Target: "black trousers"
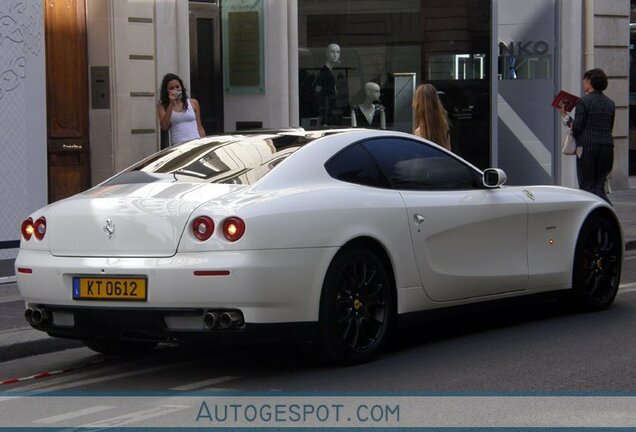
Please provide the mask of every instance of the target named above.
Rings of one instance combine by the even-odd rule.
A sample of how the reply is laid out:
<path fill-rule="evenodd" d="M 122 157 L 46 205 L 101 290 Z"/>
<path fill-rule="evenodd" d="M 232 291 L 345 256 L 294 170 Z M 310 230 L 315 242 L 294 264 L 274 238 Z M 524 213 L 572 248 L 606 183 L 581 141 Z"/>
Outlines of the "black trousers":
<path fill-rule="evenodd" d="M 585 146 L 580 157 L 577 157 L 577 176 L 580 189 L 590 192 L 602 198 L 611 204 L 605 190 L 605 183 L 608 175 L 611 171 L 613 166 L 614 152 L 614 147 L 609 145 L 596 145 L 594 146 Z"/>

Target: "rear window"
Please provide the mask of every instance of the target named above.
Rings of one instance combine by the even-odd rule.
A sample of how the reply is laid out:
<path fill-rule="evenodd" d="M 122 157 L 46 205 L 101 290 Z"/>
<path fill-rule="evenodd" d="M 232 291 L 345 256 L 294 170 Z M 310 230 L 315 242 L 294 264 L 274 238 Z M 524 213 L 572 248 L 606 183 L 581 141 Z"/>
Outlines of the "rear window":
<path fill-rule="evenodd" d="M 262 177 L 293 153 L 312 139 L 303 134 L 295 133 L 281 133 L 246 136 L 229 135 L 205 138 L 171 147 L 147 158 L 111 179 L 107 184 L 115 184 L 162 181 L 173 181 L 239 184 L 251 184 Z"/>

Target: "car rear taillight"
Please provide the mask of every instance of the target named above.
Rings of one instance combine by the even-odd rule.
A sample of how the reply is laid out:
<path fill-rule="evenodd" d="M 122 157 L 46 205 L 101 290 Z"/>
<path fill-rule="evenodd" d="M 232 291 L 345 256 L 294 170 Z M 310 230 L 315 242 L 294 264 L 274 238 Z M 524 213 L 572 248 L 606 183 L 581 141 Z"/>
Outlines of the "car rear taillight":
<path fill-rule="evenodd" d="M 210 238 L 214 230 L 214 222 L 210 217 L 206 216 L 199 216 L 193 221 L 192 228 L 194 236 L 201 241 L 205 241 Z"/>
<path fill-rule="evenodd" d="M 40 217 L 34 222 L 33 227 L 33 233 L 35 237 L 39 240 L 42 240 L 46 232 L 46 220 L 44 217 Z"/>
<path fill-rule="evenodd" d="M 21 232 L 23 237 L 26 241 L 30 240 L 30 239 L 34 232 L 33 220 L 30 217 L 28 218 L 22 222 L 21 228 Z"/>
<path fill-rule="evenodd" d="M 241 218 L 237 217 L 229 217 L 224 220 L 223 225 L 223 233 L 226 239 L 232 242 L 239 240 L 243 235 L 245 231 L 245 222 Z"/>

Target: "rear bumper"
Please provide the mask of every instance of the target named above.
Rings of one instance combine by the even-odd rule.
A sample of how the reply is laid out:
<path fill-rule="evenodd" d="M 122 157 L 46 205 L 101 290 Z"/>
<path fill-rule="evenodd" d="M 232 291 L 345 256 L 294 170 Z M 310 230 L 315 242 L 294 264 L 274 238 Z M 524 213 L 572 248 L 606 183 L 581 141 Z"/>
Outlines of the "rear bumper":
<path fill-rule="evenodd" d="M 318 327 L 316 322 L 305 322 L 264 324 L 246 323 L 239 328 L 213 329 L 205 329 L 203 323 L 204 309 L 156 309 L 87 308 L 65 307 L 46 305 L 36 305 L 47 313 L 47 319 L 38 325 L 32 325 L 35 329 L 47 332 L 51 336 L 64 338 L 85 340 L 90 339 L 113 339 L 163 342 L 167 341 L 182 342 L 211 342 L 234 343 L 277 340 L 286 340 L 299 342 L 316 340 Z M 174 319 L 178 317 L 190 317 L 179 325 Z"/>
<path fill-rule="evenodd" d="M 127 311 L 164 310 L 199 311 L 209 309 L 240 310 L 246 323 L 261 324 L 313 322 L 318 320 L 320 296 L 325 272 L 336 248 L 292 249 L 180 254 L 167 258 L 56 257 L 47 252 L 21 249 L 16 260 L 16 278 L 20 293 L 28 305 L 41 305 L 49 308 L 102 311 L 105 317 L 117 310 Z M 142 276 L 147 278 L 147 300 L 143 302 L 131 301 L 74 300 L 72 294 L 73 276 Z M 223 270 L 222 275 L 195 276 L 195 271 L 217 272 Z"/>

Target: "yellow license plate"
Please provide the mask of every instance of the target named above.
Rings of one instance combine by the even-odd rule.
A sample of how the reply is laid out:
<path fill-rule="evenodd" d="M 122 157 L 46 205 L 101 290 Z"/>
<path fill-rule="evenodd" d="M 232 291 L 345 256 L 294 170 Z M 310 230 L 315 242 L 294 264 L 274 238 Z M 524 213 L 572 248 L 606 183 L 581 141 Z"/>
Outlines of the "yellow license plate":
<path fill-rule="evenodd" d="M 146 301 L 147 297 L 147 279 L 144 277 L 73 277 L 73 299 L 78 300 L 101 300 Z"/>

